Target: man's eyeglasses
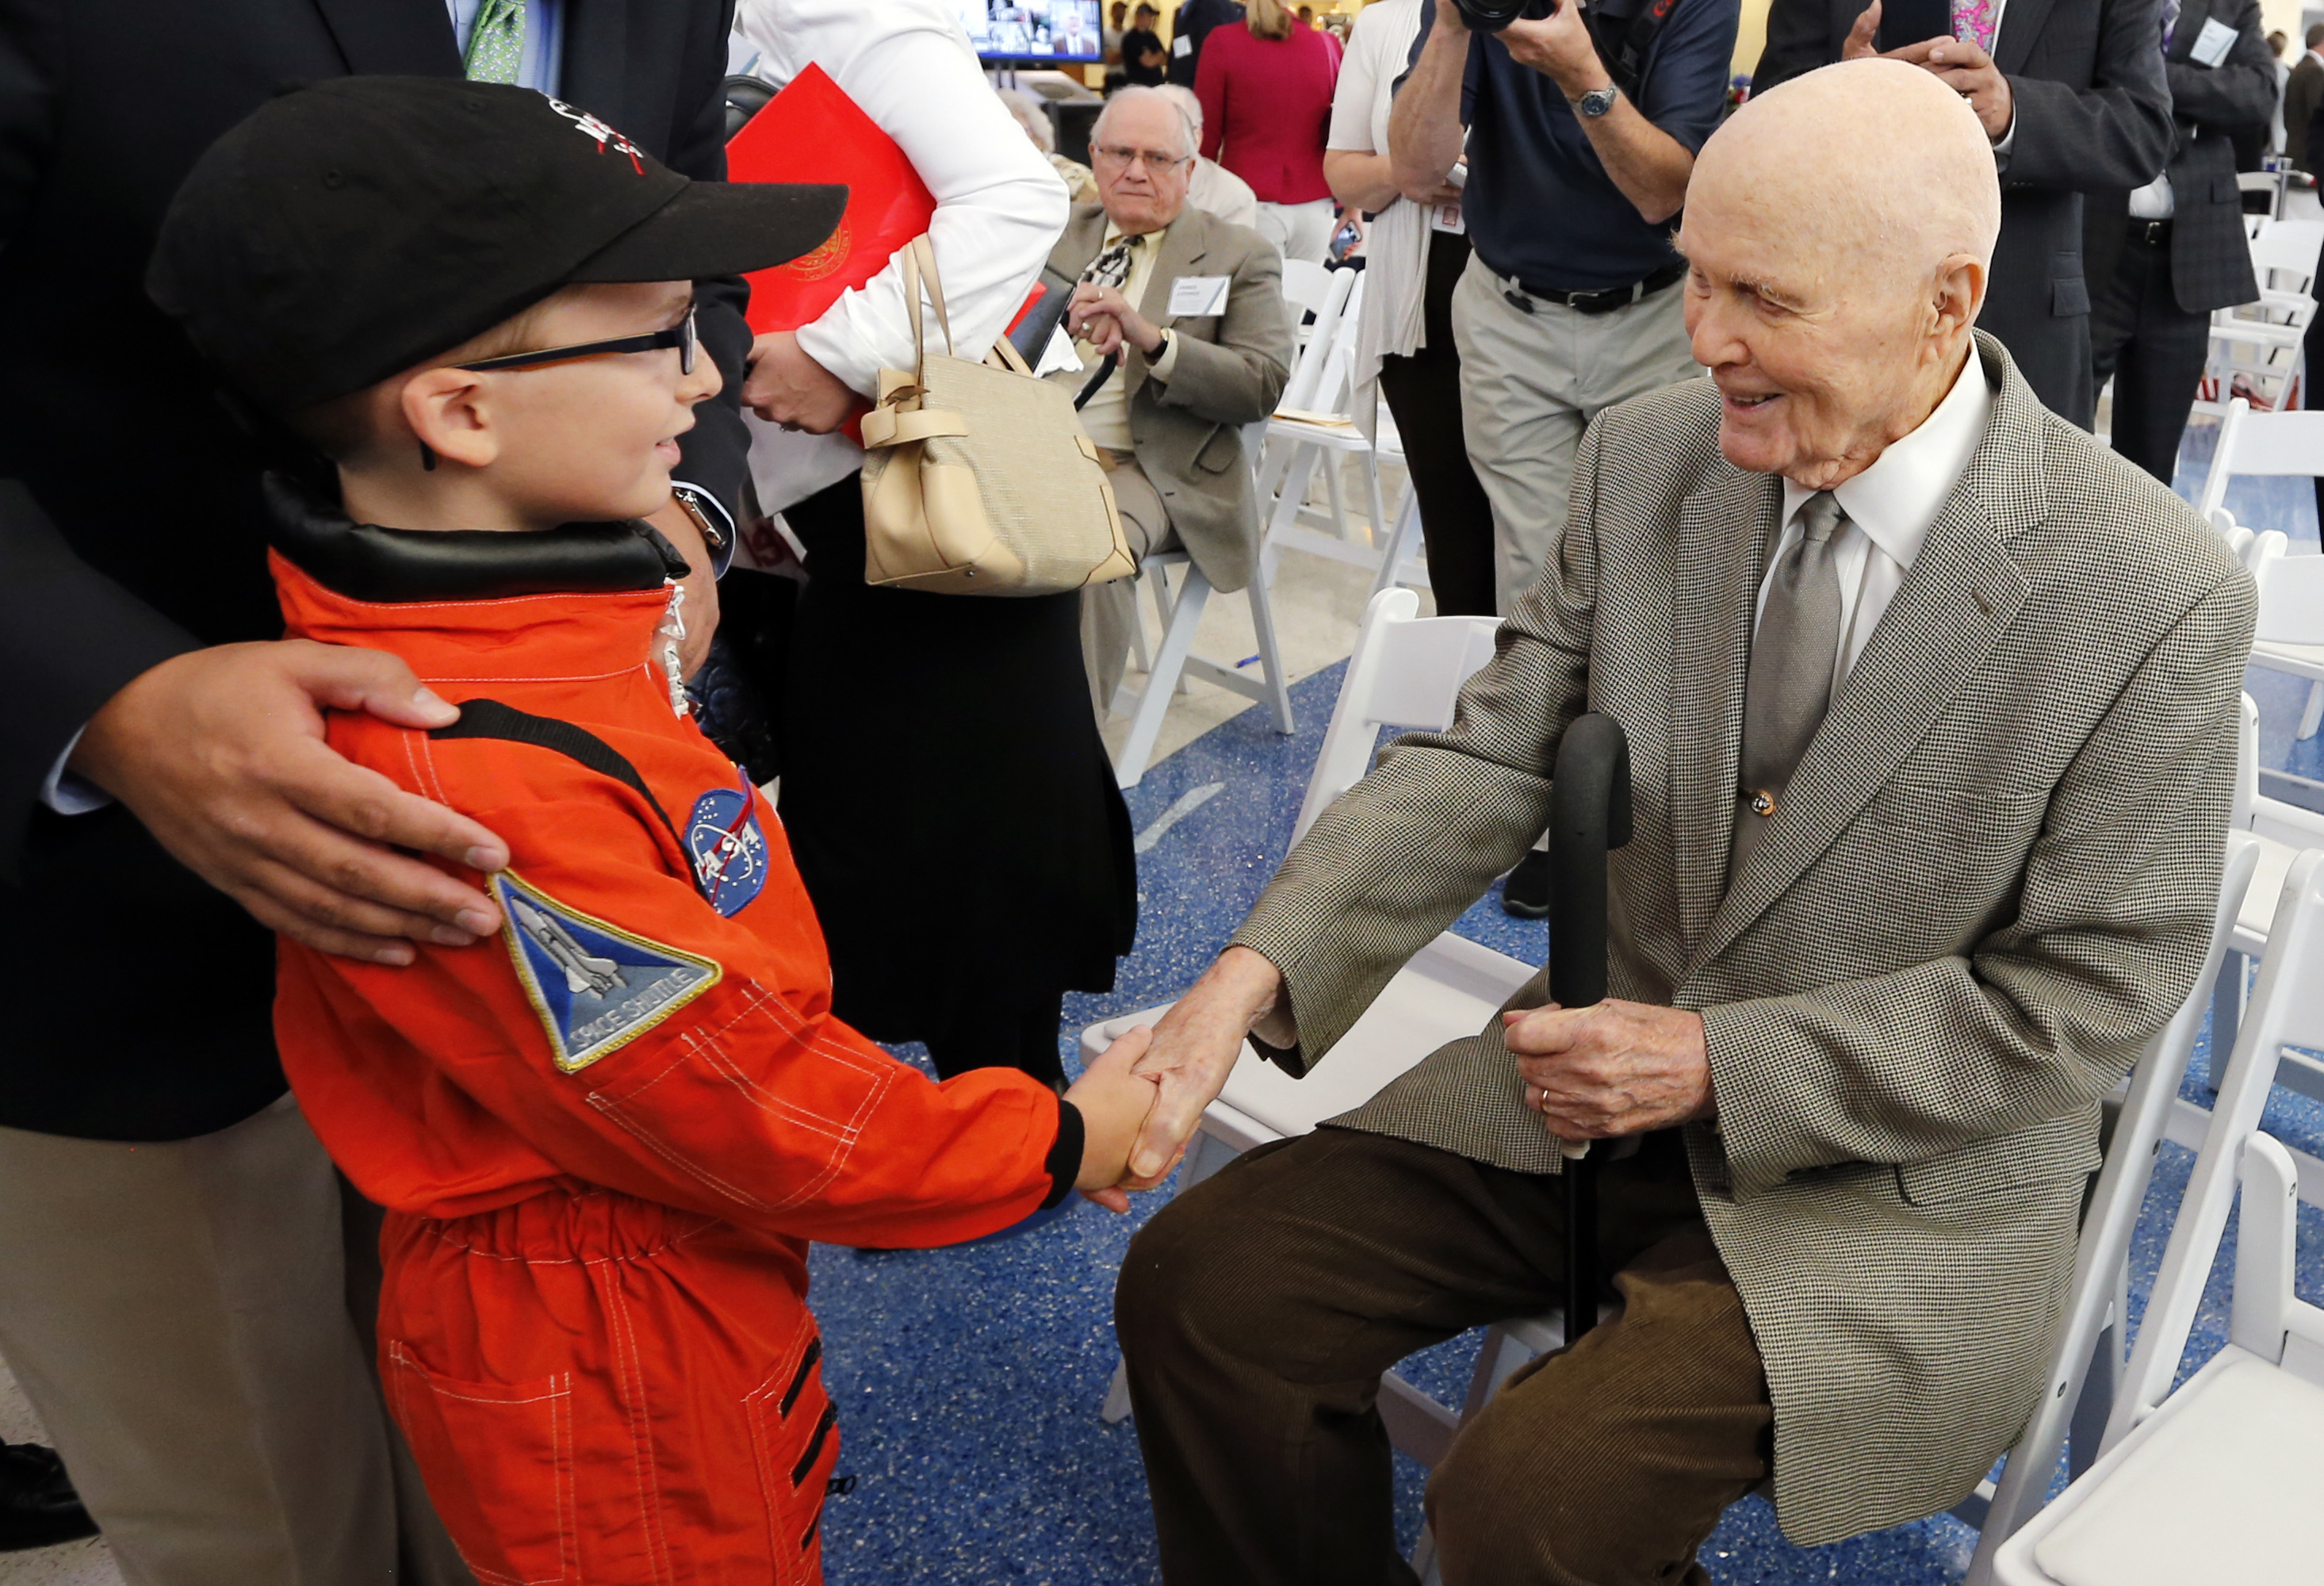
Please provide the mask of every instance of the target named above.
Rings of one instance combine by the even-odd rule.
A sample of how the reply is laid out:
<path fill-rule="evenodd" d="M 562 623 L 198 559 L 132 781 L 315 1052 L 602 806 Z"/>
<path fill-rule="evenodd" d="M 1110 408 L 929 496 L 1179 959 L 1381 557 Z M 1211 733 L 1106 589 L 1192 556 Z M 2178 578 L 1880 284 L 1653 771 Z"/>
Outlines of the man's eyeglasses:
<path fill-rule="evenodd" d="M 521 370 L 595 357 L 655 351 L 675 347 L 679 351 L 681 373 L 689 375 L 694 372 L 697 347 L 695 309 L 691 305 L 680 324 L 664 330 L 635 336 L 507 355 L 457 365 L 459 369 L 473 372 Z"/>
<path fill-rule="evenodd" d="M 1169 154 L 1156 151 L 1117 146 L 1100 145 L 1093 147 L 1093 154 L 1097 162 L 1117 170 L 1125 170 L 1133 164 L 1142 161 L 1150 172 L 1167 172 L 1190 161 L 1192 157 Z"/>

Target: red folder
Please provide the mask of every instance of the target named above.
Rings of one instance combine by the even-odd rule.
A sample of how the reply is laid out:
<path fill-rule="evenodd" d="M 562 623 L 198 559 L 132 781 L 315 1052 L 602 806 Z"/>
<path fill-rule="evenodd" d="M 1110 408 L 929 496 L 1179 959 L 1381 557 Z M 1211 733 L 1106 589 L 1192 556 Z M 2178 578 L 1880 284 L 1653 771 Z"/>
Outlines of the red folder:
<path fill-rule="evenodd" d="M 927 231 L 936 203 L 901 149 L 818 67 L 811 63 L 746 124 L 727 146 L 729 180 L 845 184 L 850 193 L 839 227 L 823 245 L 789 263 L 752 273 L 747 321 L 754 334 L 798 327 L 815 320 L 846 291 L 871 281 L 899 249 Z"/>

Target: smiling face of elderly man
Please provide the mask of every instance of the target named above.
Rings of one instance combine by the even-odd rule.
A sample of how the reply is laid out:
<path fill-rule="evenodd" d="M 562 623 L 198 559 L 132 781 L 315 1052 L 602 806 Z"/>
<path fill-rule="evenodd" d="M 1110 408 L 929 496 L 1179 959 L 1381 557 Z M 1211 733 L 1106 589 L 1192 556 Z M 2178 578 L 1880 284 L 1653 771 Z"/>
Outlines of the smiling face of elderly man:
<path fill-rule="evenodd" d="M 1804 487 L 1827 490 L 1864 471 L 1890 443 L 1916 429 L 1947 393 L 1966 359 L 1999 222 L 1999 189 L 1989 141 L 1966 101 L 1920 69 L 1877 59 L 1828 66 L 1752 99 L 1705 144 L 1693 171 L 1678 245 L 1691 265 L 1684 309 L 1694 356 L 1710 370 L 1722 394 L 1720 450 L 1739 468 L 1782 474 Z M 1832 128 L 1880 126 L 1878 137 L 1836 137 Z"/>

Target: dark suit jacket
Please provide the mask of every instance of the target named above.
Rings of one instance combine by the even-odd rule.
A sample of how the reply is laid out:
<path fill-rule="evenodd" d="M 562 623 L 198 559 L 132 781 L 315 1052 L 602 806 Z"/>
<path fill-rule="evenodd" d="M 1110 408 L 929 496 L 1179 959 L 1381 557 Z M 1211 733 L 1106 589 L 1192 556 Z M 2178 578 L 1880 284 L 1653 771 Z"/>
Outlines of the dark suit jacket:
<path fill-rule="evenodd" d="M 2178 307 L 2195 315 L 2254 300 L 2259 296 L 2244 226 L 2233 139 L 2255 133 L 2264 134 L 2273 112 L 2275 82 L 2273 56 L 2266 47 L 2258 0 L 2185 0 L 2167 56 L 2166 70 L 2172 97 L 2174 143 L 2167 168 L 2175 205 L 2170 261 Z M 2103 282 L 2115 270 L 2126 237 L 2127 192 L 2092 196 L 2087 200 L 2086 264 L 2091 280 Z M 2236 29 L 2237 40 L 2218 67 L 2204 67 L 2191 59 L 2195 42 L 2209 18 Z"/>
<path fill-rule="evenodd" d="M 39 791 L 55 758 L 103 701 L 158 660 L 200 646 L 280 636 L 255 489 L 258 457 L 213 399 L 214 383 L 173 325 L 147 301 L 142 283 L 161 214 L 198 153 L 283 85 L 355 73 L 458 74 L 455 39 L 440 0 L 0 0 L 0 300 L 11 305 L 0 373 L 0 477 L 22 480 L 27 493 L 0 496 L 0 662 L 10 681 L 0 728 L 0 955 L 20 993 L 0 1065 L 0 1124 L 99 1138 L 167 1139 L 236 1122 L 281 1093 L 271 1047 L 272 942 L 231 904 L 191 881 L 120 810 L 65 820 L 39 807 Z M 698 178 L 724 178 L 724 67 L 733 0 L 567 0 L 563 97 L 597 113 L 671 166 Z M 748 342 L 741 281 L 704 283 L 700 333 L 727 374 L 728 397 L 703 410 L 680 474 L 733 503 L 743 480 L 745 437 L 733 398 Z"/>
<path fill-rule="evenodd" d="M 2003 220 L 1980 325 L 2007 346 L 2021 373 L 2046 406 L 2088 428 L 2095 407 L 2089 319 L 2090 298 L 2082 257 L 2082 194 L 2127 191 L 2149 182 L 2163 169 L 2171 143 L 2170 95 L 2163 71 L 2159 0 L 2009 0 L 1995 45 L 1996 62 L 2009 80 L 2016 110 L 2011 149 L 2002 168 Z M 1757 93 L 1837 59 L 1865 0 L 1774 0 L 1767 22 L 1767 42 L 1753 78 Z"/>
<path fill-rule="evenodd" d="M 2304 51 L 2292 69 L 2285 86 L 2283 113 L 2286 153 L 2295 169 L 2304 171 L 2310 170 L 2309 132 L 2310 120 L 2319 105 L 2324 103 L 2324 67 L 2312 53 Z"/>

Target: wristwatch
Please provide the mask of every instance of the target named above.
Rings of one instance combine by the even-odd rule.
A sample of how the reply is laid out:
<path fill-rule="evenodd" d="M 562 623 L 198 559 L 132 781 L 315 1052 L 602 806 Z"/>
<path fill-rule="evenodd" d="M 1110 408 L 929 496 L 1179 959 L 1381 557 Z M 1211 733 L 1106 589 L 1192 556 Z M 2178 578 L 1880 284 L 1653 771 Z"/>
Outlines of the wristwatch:
<path fill-rule="evenodd" d="M 1609 85 L 1587 92 L 1572 101 L 1580 115 L 1592 119 L 1602 117 L 1610 111 L 1618 97 L 1618 89 Z"/>

